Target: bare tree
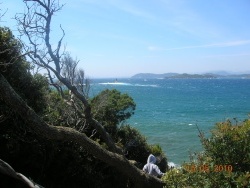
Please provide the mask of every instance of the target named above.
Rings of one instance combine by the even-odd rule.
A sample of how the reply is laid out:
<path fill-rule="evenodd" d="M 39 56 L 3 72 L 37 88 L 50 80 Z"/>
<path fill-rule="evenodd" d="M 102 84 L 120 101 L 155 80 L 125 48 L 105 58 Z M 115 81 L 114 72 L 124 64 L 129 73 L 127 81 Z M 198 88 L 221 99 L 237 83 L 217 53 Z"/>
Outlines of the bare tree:
<path fill-rule="evenodd" d="M 63 109 L 62 114 L 62 118 L 64 123 L 68 123 L 66 125 L 70 127 L 74 128 L 80 132 L 89 131 L 90 127 L 88 124 L 84 115 L 84 107 L 77 97 L 69 90 L 65 90 L 65 88 L 64 84 L 59 81 L 56 77 L 51 75 L 51 71 L 48 70 L 48 77 L 50 81 L 50 84 L 56 88 L 59 94 L 62 98 L 64 102 L 68 107 Z M 88 98 L 89 90 L 90 86 L 90 82 L 89 80 L 85 78 L 83 70 L 77 67 L 79 60 L 75 59 L 72 58 L 69 53 L 65 53 L 61 60 L 62 62 L 62 69 L 61 73 L 63 77 L 69 81 L 71 85 L 76 87 L 80 94 L 81 93 L 86 99 L 87 100 Z"/>
<path fill-rule="evenodd" d="M 84 72 L 82 69 L 78 69 L 77 67 L 79 60 L 75 59 L 75 61 L 68 53 L 63 57 L 62 62 L 63 67 L 62 74 L 65 78 L 69 80 L 72 85 L 76 87 L 79 92 L 88 100 L 89 91 L 90 87 L 90 83 L 89 79 L 86 79 L 85 76 Z M 69 94 L 68 100 L 66 99 L 67 100 L 67 104 L 69 104 L 73 110 L 75 119 L 74 128 L 80 131 L 81 132 L 89 128 L 88 124 L 82 113 L 83 111 L 84 113 L 84 107 L 81 102 L 79 102 L 78 98 L 76 98 L 74 94 L 70 91 Z M 96 129 L 94 129 L 92 133 L 96 133 Z M 72 113 L 72 112 L 73 111 L 69 112 Z"/>
<path fill-rule="evenodd" d="M 54 76 L 62 83 L 66 86 L 77 99 L 81 101 L 84 107 L 84 111 L 83 115 L 89 125 L 93 126 L 99 133 L 102 137 L 108 146 L 110 150 L 122 154 L 121 149 L 117 147 L 110 136 L 105 130 L 101 124 L 92 117 L 91 110 L 90 106 L 86 97 L 79 91 L 75 85 L 71 83 L 70 79 L 65 77 L 62 72 L 64 65 L 62 59 L 65 54 L 63 51 L 61 54 L 61 49 L 62 41 L 65 35 L 65 33 L 61 26 L 62 35 L 54 49 L 51 43 L 51 27 L 52 17 L 54 14 L 62 9 L 63 5 L 60 5 L 58 0 L 24 0 L 27 8 L 27 12 L 23 14 L 16 15 L 16 19 L 20 27 L 19 28 L 20 33 L 28 38 L 30 45 L 25 45 L 24 47 L 27 52 L 31 60 L 37 65 L 43 67 L 48 71 L 48 75 Z"/>
<path fill-rule="evenodd" d="M 63 58 L 62 61 L 63 66 L 64 64 L 63 71 L 62 75 L 69 80 L 72 85 L 74 85 L 76 82 L 77 66 L 79 62 L 79 60 L 72 60 L 74 59 L 70 56 L 71 55 L 67 53 Z"/>
<path fill-rule="evenodd" d="M 90 87 L 90 83 L 89 79 L 86 79 L 85 76 L 84 70 L 80 69 L 77 68 L 79 61 L 80 60 L 75 59 L 75 60 L 71 57 L 69 53 L 67 53 L 63 56 L 62 63 L 63 67 L 62 70 L 62 76 L 66 78 L 71 84 L 71 85 L 75 86 L 80 93 L 87 99 L 88 99 L 88 96 Z"/>

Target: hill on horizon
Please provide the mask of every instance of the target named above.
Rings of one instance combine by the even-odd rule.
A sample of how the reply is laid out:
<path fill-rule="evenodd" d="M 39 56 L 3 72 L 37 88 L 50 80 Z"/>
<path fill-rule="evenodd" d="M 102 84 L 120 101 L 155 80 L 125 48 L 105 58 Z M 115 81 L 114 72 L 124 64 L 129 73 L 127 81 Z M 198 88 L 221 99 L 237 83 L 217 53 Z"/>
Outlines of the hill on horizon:
<path fill-rule="evenodd" d="M 225 71 L 215 71 L 213 72 L 201 74 L 195 74 L 181 73 L 183 74 L 177 73 L 165 73 L 161 74 L 147 73 L 140 73 L 136 74 L 131 77 L 133 79 L 159 79 L 176 78 L 250 78 L 250 73 L 243 73 L 245 74 L 239 73 L 229 73 Z"/>

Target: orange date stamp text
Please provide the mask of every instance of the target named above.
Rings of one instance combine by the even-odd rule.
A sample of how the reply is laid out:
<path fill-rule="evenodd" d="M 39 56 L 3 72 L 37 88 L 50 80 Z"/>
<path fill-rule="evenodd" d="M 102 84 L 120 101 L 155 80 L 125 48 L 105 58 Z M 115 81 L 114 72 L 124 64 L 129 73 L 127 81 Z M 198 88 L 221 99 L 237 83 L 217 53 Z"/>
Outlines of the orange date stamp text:
<path fill-rule="evenodd" d="M 212 172 L 232 172 L 233 170 L 233 166 L 231 165 L 215 165 L 211 166 L 207 164 L 203 164 L 199 165 L 195 164 L 186 164 L 188 165 L 184 165 L 184 169 L 189 172 L 195 173 L 196 172 L 203 172 L 207 173 Z"/>

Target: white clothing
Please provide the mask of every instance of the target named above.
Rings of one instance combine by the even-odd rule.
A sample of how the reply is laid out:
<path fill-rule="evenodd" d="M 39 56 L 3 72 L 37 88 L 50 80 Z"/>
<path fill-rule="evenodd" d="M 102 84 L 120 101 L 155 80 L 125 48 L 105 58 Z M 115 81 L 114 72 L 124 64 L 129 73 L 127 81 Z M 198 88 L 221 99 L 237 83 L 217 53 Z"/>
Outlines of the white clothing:
<path fill-rule="evenodd" d="M 147 164 L 145 166 L 144 164 L 143 171 L 144 171 L 149 174 L 152 175 L 157 176 L 161 176 L 165 173 L 162 173 L 157 165 L 155 165 L 156 161 L 156 159 L 154 155 L 150 154 L 147 160 Z"/>

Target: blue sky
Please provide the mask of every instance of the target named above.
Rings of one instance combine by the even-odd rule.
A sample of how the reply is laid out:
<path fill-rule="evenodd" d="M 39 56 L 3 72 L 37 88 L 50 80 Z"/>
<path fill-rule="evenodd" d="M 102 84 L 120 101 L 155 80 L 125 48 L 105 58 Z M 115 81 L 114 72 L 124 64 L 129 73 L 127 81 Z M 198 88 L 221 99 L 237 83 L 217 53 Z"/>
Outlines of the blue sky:
<path fill-rule="evenodd" d="M 61 24 L 66 33 L 64 41 L 69 52 L 80 60 L 79 66 L 84 69 L 89 78 L 106 77 L 111 77 L 115 78 L 124 77 L 129 77 L 137 73 L 165 73 L 169 72 L 188 73 L 201 73 L 213 71 L 246 72 L 250 72 L 250 0 L 211 0 L 207 1 L 199 0 L 77 0 L 71 1 L 61 0 L 65 5 L 61 11 L 57 13 L 52 22 L 53 28 L 53 40 L 56 41 L 60 35 L 59 25 Z M 9 26 L 17 35 L 16 26 L 16 22 L 12 19 L 16 13 L 24 11 L 24 5 L 21 0 L 1 0 L 1 5 L 2 12 L 7 9 L 7 12 L 2 20 L 1 25 Z"/>

